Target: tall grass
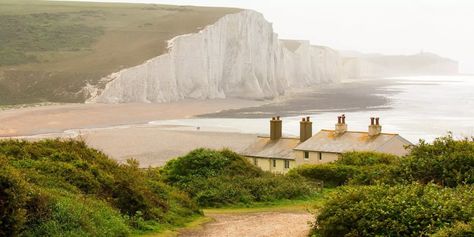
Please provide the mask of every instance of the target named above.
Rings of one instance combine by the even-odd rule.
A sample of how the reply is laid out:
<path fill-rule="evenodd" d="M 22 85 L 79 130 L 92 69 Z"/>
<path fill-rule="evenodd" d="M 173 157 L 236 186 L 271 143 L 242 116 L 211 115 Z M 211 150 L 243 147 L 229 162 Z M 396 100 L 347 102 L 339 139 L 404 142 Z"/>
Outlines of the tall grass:
<path fill-rule="evenodd" d="M 132 160 L 125 164 L 119 164 L 98 151 L 87 147 L 83 141 L 67 140 L 47 140 L 36 142 L 10 140 L 0 142 L 0 236 L 125 236 L 135 231 L 155 230 L 163 226 L 181 225 L 189 218 L 200 213 L 196 205 L 187 195 L 164 183 L 156 169 L 138 169 L 138 162 Z"/>

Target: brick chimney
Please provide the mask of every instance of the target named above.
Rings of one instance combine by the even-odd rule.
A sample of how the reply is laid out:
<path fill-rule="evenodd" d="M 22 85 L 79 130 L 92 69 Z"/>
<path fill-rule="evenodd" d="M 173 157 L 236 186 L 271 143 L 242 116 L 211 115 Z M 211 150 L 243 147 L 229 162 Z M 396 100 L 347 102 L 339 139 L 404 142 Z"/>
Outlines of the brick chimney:
<path fill-rule="evenodd" d="M 312 137 L 312 121 L 311 123 L 310 118 L 309 116 L 305 118 L 303 117 L 301 121 L 300 122 L 300 142 L 304 142 L 305 141 Z"/>
<path fill-rule="evenodd" d="M 273 118 L 270 120 L 270 139 L 273 140 L 277 140 L 281 138 L 282 136 L 282 121 L 279 116 L 275 117 L 271 117 Z"/>
<path fill-rule="evenodd" d="M 347 130 L 347 124 L 345 122 L 345 115 L 343 114 L 340 116 L 338 116 L 338 121 L 336 125 L 335 126 L 335 135 L 340 135 L 344 134 Z"/>
<path fill-rule="evenodd" d="M 368 135 L 372 137 L 378 136 L 381 132 L 382 130 L 382 126 L 381 126 L 379 121 L 379 117 L 371 117 L 370 119 L 371 123 L 368 128 Z"/>

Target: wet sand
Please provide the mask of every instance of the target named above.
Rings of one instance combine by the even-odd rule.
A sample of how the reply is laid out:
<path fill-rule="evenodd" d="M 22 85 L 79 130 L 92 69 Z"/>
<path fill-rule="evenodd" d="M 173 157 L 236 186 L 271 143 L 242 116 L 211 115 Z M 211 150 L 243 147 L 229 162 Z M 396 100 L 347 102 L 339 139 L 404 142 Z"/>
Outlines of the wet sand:
<path fill-rule="evenodd" d="M 266 118 L 276 116 L 289 117 L 304 114 L 314 114 L 326 112 L 352 112 L 379 109 L 390 109 L 389 101 L 385 96 L 399 92 L 386 90 L 383 87 L 400 83 L 396 80 L 380 79 L 370 79 L 368 80 L 349 80 L 341 83 L 321 85 L 311 90 L 311 92 L 295 90 L 280 98 L 279 101 L 258 106 L 235 109 L 224 110 L 217 113 L 212 113 L 199 115 L 199 117 L 208 118 Z"/>

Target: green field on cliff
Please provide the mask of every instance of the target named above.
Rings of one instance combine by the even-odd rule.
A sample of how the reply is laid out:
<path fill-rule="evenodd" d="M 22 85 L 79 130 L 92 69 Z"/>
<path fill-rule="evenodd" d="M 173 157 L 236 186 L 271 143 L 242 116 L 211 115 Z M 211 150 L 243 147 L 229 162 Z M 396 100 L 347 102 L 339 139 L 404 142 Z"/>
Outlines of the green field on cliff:
<path fill-rule="evenodd" d="M 196 32 L 227 14 L 239 11 L 238 9 L 142 4 L 99 3 L 20 0 L 0 0 L 0 105 L 5 105 L 48 102 L 83 102 L 86 95 L 80 91 L 86 84 L 97 84 L 100 78 L 124 68 L 137 65 L 166 51 L 167 40 L 182 34 Z"/>

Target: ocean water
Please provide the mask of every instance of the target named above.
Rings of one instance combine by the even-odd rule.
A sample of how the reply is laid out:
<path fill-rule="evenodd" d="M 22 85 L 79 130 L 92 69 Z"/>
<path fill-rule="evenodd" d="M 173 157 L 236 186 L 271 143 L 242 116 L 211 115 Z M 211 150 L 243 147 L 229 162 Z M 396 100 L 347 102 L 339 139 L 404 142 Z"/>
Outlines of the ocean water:
<path fill-rule="evenodd" d="M 312 117 L 314 133 L 322 129 L 333 129 L 339 115 L 344 112 L 349 130 L 360 131 L 366 131 L 371 117 L 380 117 L 383 132 L 396 133 L 415 143 L 420 139 L 431 141 L 435 138 L 452 132 L 457 138 L 474 136 L 474 76 L 419 76 L 417 77 L 402 77 L 386 78 L 398 83 L 388 83 L 380 89 L 384 91 L 394 93 L 382 93 L 388 100 L 388 104 L 381 107 L 370 108 L 363 111 L 354 111 L 348 108 L 345 112 L 343 107 L 336 112 L 317 112 L 313 111 L 306 114 L 306 110 L 301 113 Z M 268 118 L 263 119 L 259 118 L 253 119 L 237 118 L 195 118 L 191 119 L 154 121 L 149 125 L 184 125 L 183 129 L 198 129 L 204 131 L 221 131 L 247 133 L 268 134 L 269 130 Z M 297 136 L 299 132 L 299 122 L 301 116 L 295 117 L 282 117 L 284 134 L 291 136 Z"/>

